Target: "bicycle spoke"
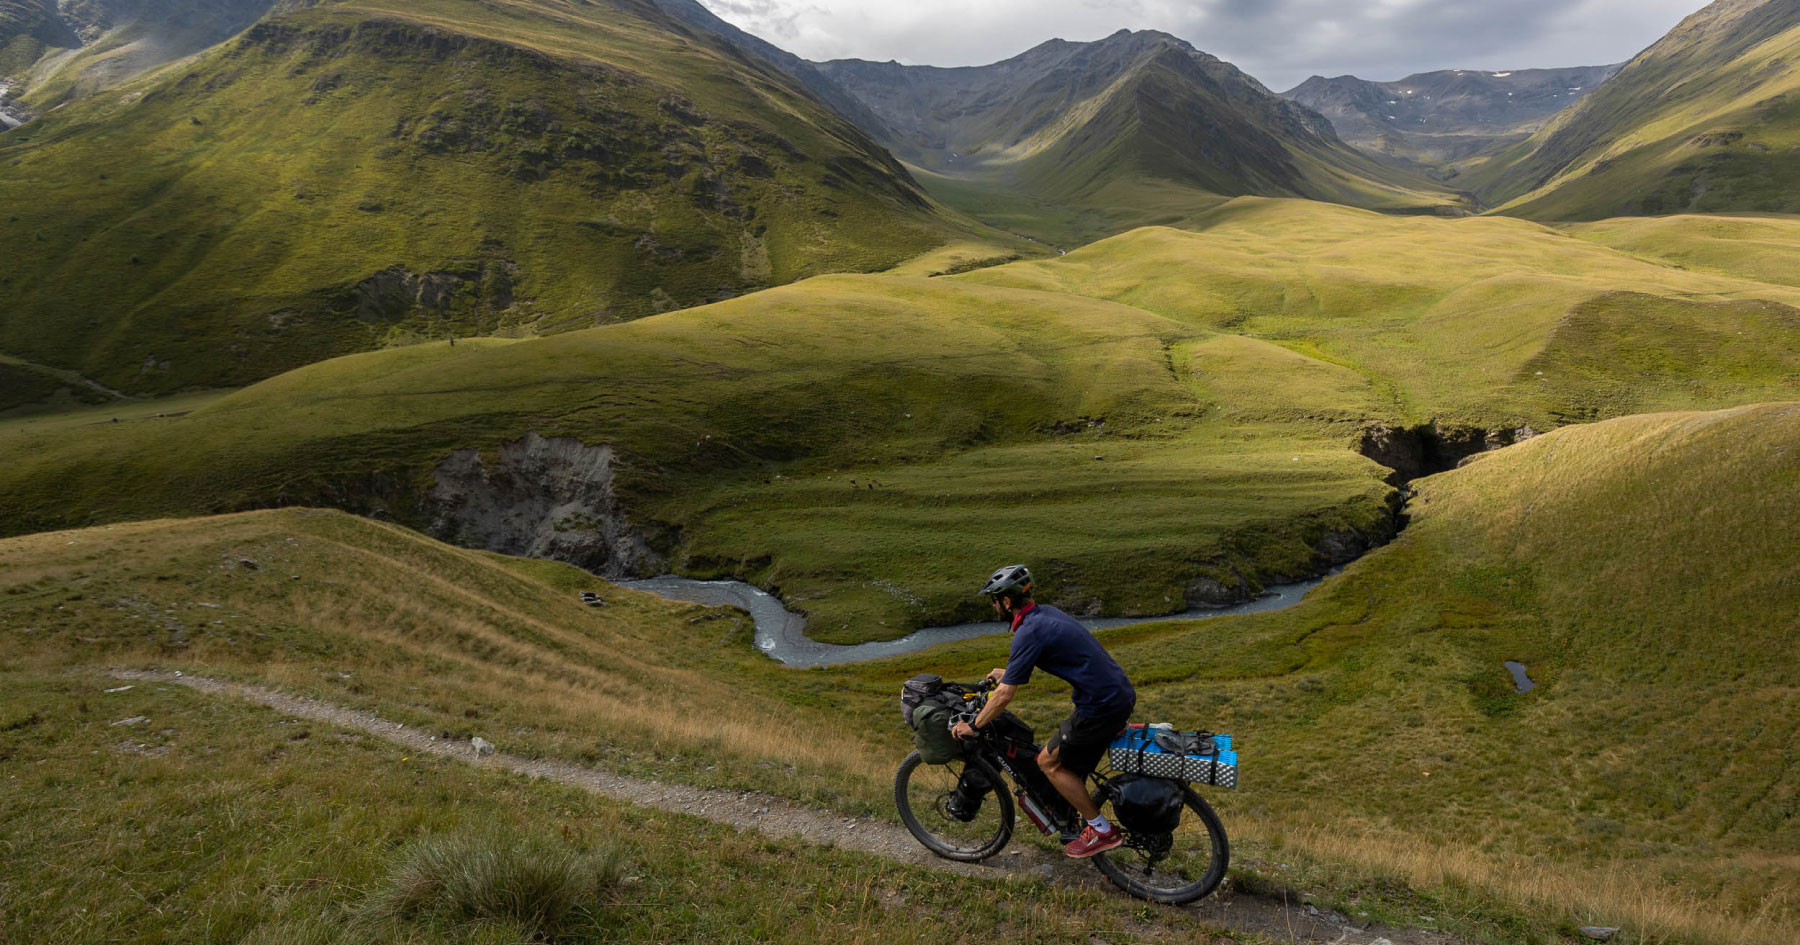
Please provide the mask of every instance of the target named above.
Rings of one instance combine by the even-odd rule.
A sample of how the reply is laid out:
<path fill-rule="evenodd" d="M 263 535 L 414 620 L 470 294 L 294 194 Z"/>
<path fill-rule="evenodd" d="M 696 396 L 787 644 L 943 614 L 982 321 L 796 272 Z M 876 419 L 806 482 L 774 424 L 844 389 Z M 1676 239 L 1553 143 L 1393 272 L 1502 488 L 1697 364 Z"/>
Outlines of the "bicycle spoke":
<path fill-rule="evenodd" d="M 956 762 L 946 765 L 929 765 L 908 760 L 896 778 L 896 799 L 901 805 L 902 818 L 920 842 L 941 855 L 955 859 L 976 860 L 996 853 L 1010 836 L 1012 812 L 1011 799 L 998 776 L 979 765 Z"/>

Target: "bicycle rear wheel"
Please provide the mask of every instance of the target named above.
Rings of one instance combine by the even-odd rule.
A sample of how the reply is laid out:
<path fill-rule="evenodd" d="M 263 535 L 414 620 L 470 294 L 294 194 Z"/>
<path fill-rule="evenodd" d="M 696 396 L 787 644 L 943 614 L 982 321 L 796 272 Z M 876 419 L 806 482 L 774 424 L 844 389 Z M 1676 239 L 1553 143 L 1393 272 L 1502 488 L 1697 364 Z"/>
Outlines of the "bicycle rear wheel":
<path fill-rule="evenodd" d="M 1015 818 L 1012 798 L 1001 775 L 978 757 L 942 765 L 925 764 L 916 750 L 903 761 L 895 776 L 895 801 L 902 820 L 917 840 L 937 855 L 962 862 L 977 862 L 998 853 L 1010 839 Z"/>
<path fill-rule="evenodd" d="M 1125 845 L 1092 857 L 1099 869 L 1110 880 L 1133 896 L 1160 903 L 1183 904 L 1196 901 L 1214 892 L 1224 877 L 1229 862 L 1229 844 L 1222 824 L 1208 803 L 1190 788 L 1184 788 L 1185 809 L 1178 828 L 1170 834 L 1127 834 Z"/>

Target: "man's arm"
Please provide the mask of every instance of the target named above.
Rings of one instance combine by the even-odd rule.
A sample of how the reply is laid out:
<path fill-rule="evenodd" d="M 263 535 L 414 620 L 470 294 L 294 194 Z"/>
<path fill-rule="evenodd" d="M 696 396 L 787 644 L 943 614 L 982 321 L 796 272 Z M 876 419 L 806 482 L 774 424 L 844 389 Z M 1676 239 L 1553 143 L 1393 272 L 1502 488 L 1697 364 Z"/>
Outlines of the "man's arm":
<path fill-rule="evenodd" d="M 1013 698 L 1019 687 L 1001 683 L 990 696 L 984 707 L 977 716 L 972 727 L 969 723 L 958 723 L 951 731 L 956 738 L 965 738 L 974 734 L 976 730 L 985 728 L 1002 713 Z"/>

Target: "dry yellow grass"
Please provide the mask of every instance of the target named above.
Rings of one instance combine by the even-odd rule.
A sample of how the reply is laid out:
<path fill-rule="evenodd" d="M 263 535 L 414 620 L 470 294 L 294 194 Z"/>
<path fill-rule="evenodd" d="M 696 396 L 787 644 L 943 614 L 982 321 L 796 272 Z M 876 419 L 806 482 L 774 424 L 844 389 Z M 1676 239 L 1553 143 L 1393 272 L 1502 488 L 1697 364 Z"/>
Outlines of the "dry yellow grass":
<path fill-rule="evenodd" d="M 1800 885 L 1773 883 L 1745 915 L 1723 913 L 1712 898 L 1676 882 L 1660 881 L 1646 863 L 1621 860 L 1602 865 L 1550 864 L 1532 856 L 1490 854 L 1458 842 L 1443 842 L 1400 830 L 1341 824 L 1299 826 L 1262 819 L 1234 820 L 1240 836 L 1277 845 L 1299 855 L 1346 866 L 1359 875 L 1390 878 L 1420 890 L 1476 890 L 1506 902 L 1551 914 L 1573 916 L 1580 924 L 1621 927 L 1630 931 L 1625 941 L 1651 943 L 1700 942 L 1722 945 L 1794 945 L 1795 931 L 1785 917 L 1800 901 Z M 1792 873 L 1800 864 L 1800 856 L 1778 857 L 1750 856 L 1719 863 L 1754 870 L 1775 867 Z"/>
<path fill-rule="evenodd" d="M 394 526 L 330 512 L 287 510 L 36 535 L 0 542 L 0 631 L 7 639 L 6 668 L 145 664 L 246 679 L 373 710 L 462 739 L 479 733 L 514 750 L 680 771 L 700 783 L 790 787 L 800 797 L 877 796 L 893 765 L 893 749 L 872 744 L 866 734 L 784 705 L 758 681 L 767 661 L 746 645 L 749 621 L 616 588 L 574 569 L 542 562 L 519 562 L 447 546 Z M 612 605 L 595 610 L 578 603 L 574 590 L 601 590 Z"/>

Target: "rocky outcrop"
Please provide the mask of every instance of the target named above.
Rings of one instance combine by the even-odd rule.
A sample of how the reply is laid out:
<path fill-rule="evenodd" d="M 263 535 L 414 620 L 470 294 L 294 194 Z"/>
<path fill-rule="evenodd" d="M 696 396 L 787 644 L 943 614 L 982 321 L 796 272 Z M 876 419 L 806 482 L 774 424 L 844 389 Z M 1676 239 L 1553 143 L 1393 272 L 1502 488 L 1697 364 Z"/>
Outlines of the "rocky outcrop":
<path fill-rule="evenodd" d="M 427 512 L 436 516 L 429 529 L 437 537 L 456 544 L 513 555 L 560 560 L 609 577 L 658 572 L 663 562 L 631 527 L 614 493 L 614 451 L 607 445 L 588 446 L 571 437 L 546 438 L 530 432 L 522 438 L 502 444 L 490 464 L 474 448 L 454 452 L 434 469 L 434 485 L 426 496 Z"/>
<path fill-rule="evenodd" d="M 352 290 L 350 300 L 356 317 L 365 321 L 398 321 L 417 313 L 440 315 L 466 309 L 486 315 L 496 314 L 513 306 L 513 283 L 518 269 L 510 263 L 474 263 L 461 271 L 436 271 L 419 274 L 398 266 L 383 270 L 358 283 Z"/>
<path fill-rule="evenodd" d="M 1454 469 L 1471 456 L 1531 439 L 1540 433 L 1525 423 L 1513 428 L 1487 429 L 1463 426 L 1447 426 L 1435 421 L 1410 428 L 1376 424 L 1363 430 L 1359 451 L 1362 455 L 1394 471 L 1387 480 L 1397 486 L 1418 478 Z"/>
<path fill-rule="evenodd" d="M 1273 585 L 1298 582 L 1321 577 L 1392 541 L 1407 524 L 1404 512 L 1405 494 L 1396 489 L 1390 494 L 1382 514 L 1360 527 L 1348 526 L 1328 531 L 1307 540 L 1312 551 L 1312 559 L 1301 572 L 1265 572 L 1251 566 L 1248 559 L 1233 563 L 1214 560 L 1187 586 L 1183 598 L 1189 609 L 1230 607 L 1258 599 Z"/>

